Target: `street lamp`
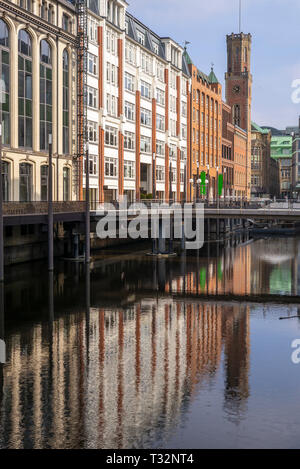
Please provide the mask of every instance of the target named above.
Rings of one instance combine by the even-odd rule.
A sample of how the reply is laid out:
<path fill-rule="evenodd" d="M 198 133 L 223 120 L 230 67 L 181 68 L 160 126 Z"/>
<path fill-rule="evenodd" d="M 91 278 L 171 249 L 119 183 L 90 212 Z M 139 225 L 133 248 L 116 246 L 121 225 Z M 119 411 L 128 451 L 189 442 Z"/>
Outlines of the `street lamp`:
<path fill-rule="evenodd" d="M 86 188 L 85 193 L 86 191 L 85 202 L 85 263 L 89 265 L 90 259 L 90 204 L 89 183 L 89 142 L 86 142 Z"/>
<path fill-rule="evenodd" d="M 196 186 L 196 202 L 198 202 L 199 201 L 199 189 L 200 189 L 200 183 L 201 182 L 199 178 L 199 161 L 197 161 L 197 186 Z M 198 182 L 199 180 L 200 182 Z"/>
<path fill-rule="evenodd" d="M 49 158 L 48 165 L 48 269 L 51 273 L 54 269 L 54 258 L 53 260 L 54 255 L 53 242 L 54 242 L 53 237 L 53 185 L 52 162 L 52 134 L 49 134 L 48 139 Z"/>
<path fill-rule="evenodd" d="M 209 198 L 210 182 L 210 176 L 209 172 L 210 170 L 210 166 L 209 164 L 205 165 L 207 166 L 207 173 L 208 177 L 207 186 L 207 199 L 209 203 Z"/>
<path fill-rule="evenodd" d="M 190 199 L 191 203 L 193 201 L 192 196 L 192 191 L 194 180 L 195 179 L 191 178 L 189 179 L 190 187 Z"/>
<path fill-rule="evenodd" d="M 187 158 L 185 155 L 184 162 L 184 203 L 187 202 Z"/>
<path fill-rule="evenodd" d="M 223 170 L 223 185 L 224 197 L 224 201 L 226 205 L 226 175 L 227 169 L 226 166 Z"/>
<path fill-rule="evenodd" d="M 196 181 L 197 187 L 196 185 L 197 195 L 197 199 L 196 201 L 198 204 L 199 200 L 199 196 L 200 188 L 201 180 L 199 177 Z"/>
<path fill-rule="evenodd" d="M 217 204 L 217 208 L 219 208 L 219 168 L 217 165 L 216 170 L 217 174 L 216 183 L 216 194 Z"/>
<path fill-rule="evenodd" d="M 3 185 L 2 176 L 2 122 L 0 122 L 0 282 L 4 282 L 4 257 L 3 236 L 3 190 L 2 183 Z"/>
<path fill-rule="evenodd" d="M 172 171 L 172 162 L 170 162 L 169 167 L 169 204 L 173 203 L 172 202 L 173 195 L 172 194 L 172 174 L 173 176 Z"/>
<path fill-rule="evenodd" d="M 152 165 L 152 198 L 155 199 L 156 199 L 156 194 L 155 173 L 156 166 L 155 163 L 156 156 L 154 152 L 153 154 Z"/>

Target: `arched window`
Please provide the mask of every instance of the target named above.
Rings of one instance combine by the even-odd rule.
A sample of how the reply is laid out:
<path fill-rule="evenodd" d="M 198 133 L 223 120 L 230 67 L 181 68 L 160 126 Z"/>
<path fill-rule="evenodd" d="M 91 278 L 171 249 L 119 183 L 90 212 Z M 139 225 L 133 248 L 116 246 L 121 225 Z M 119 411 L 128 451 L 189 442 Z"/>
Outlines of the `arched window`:
<path fill-rule="evenodd" d="M 233 124 L 239 126 L 240 128 L 240 107 L 237 103 L 233 108 Z"/>
<path fill-rule="evenodd" d="M 63 56 L 63 153 L 68 155 L 69 151 L 69 57 L 68 52 L 64 49 Z"/>
<path fill-rule="evenodd" d="M 3 200 L 5 201 L 9 201 L 10 199 L 10 165 L 8 162 L 4 161 L 2 161 L 2 182 L 3 196 Z"/>
<path fill-rule="evenodd" d="M 65 201 L 69 201 L 70 199 L 70 169 L 66 167 L 64 167 L 63 170 L 63 200 Z"/>
<path fill-rule="evenodd" d="M 41 168 L 41 201 L 47 201 L 48 197 L 48 165 L 42 165 Z"/>
<path fill-rule="evenodd" d="M 46 5 L 44 1 L 43 0 L 40 6 L 40 14 L 41 18 L 46 19 Z"/>
<path fill-rule="evenodd" d="M 9 74 L 10 70 L 9 63 L 10 63 L 9 40 L 9 33 L 8 28 L 5 22 L 0 19 L 0 65 L 1 69 L 0 96 L 0 104 L 2 112 L 2 140 L 3 144 L 10 144 L 10 127 L 9 110 L 10 80 Z"/>
<path fill-rule="evenodd" d="M 42 40 L 40 46 L 40 150 L 48 150 L 49 134 L 52 134 L 52 67 L 51 48 L 49 44 L 46 40 Z"/>
<path fill-rule="evenodd" d="M 20 30 L 18 38 L 18 99 L 19 121 L 18 119 L 19 127 L 19 147 L 25 147 L 32 148 L 32 52 L 31 39 L 29 35 L 25 30 Z"/>
<path fill-rule="evenodd" d="M 19 198 L 20 202 L 27 202 L 32 200 L 32 165 L 28 163 L 20 163 L 19 168 Z"/>

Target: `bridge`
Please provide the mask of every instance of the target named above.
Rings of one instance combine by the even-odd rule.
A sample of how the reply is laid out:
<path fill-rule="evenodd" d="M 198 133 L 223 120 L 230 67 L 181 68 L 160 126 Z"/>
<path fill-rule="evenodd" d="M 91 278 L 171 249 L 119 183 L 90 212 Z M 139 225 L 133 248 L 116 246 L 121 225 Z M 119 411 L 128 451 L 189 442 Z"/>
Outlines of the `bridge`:
<path fill-rule="evenodd" d="M 11 226 L 37 224 L 48 224 L 48 202 L 3 202 L 3 222 L 4 226 Z M 53 219 L 54 223 L 59 222 L 84 222 L 85 218 L 85 202 L 78 201 L 74 202 L 61 201 L 57 202 L 53 202 Z"/>
<path fill-rule="evenodd" d="M 235 219 L 258 220 L 300 221 L 300 202 L 276 202 L 268 204 L 256 202 L 236 202 L 226 203 L 213 201 L 212 203 L 204 202 L 204 216 L 208 219 Z M 4 226 L 12 226 L 26 224 L 47 224 L 48 202 L 3 202 L 3 218 Z M 58 202 L 53 202 L 53 211 L 54 223 L 59 222 L 84 222 L 85 218 L 85 201 L 60 201 Z M 97 218 L 103 215 L 103 211 L 108 211 L 106 204 L 96 203 L 90 203 L 90 214 L 92 218 Z M 110 209 L 116 212 L 117 217 L 121 215 L 124 211 L 135 208 L 135 204 L 127 204 L 124 209 L 124 205 L 118 202 L 111 202 Z M 169 210 L 169 203 L 155 200 L 142 200 L 141 203 L 149 210 L 154 206 L 158 204 L 164 209 Z M 195 203 L 190 208 L 192 216 L 195 216 Z M 183 208 L 185 203 L 181 202 L 177 206 Z"/>
<path fill-rule="evenodd" d="M 246 201 L 233 201 L 229 202 L 219 201 L 203 201 L 199 200 L 199 204 L 202 204 L 204 208 L 204 217 L 207 219 L 233 219 L 256 220 L 300 221 L 300 202 L 281 201 L 270 203 L 255 201 L 248 202 Z M 115 211 L 117 217 L 128 211 L 134 211 L 135 207 L 138 209 L 140 203 L 149 211 L 159 205 L 162 211 L 164 210 L 168 211 L 172 205 L 172 201 L 142 200 L 137 203 L 127 204 L 116 202 L 111 202 L 109 206 L 105 204 L 94 204 L 91 208 L 91 216 L 98 218 L 105 212 Z M 190 214 L 194 217 L 196 214 L 195 203 L 186 202 L 190 204 Z M 180 202 L 175 205 L 183 210 L 184 202 Z"/>

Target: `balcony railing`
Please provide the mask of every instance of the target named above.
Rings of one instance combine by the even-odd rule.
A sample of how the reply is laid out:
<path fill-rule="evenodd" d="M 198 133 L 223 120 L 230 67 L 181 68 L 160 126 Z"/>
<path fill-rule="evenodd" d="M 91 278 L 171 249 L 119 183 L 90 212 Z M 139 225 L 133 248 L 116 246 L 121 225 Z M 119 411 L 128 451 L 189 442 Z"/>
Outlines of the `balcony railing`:
<path fill-rule="evenodd" d="M 45 202 L 3 202 L 3 216 L 29 215 L 38 215 L 47 214 L 48 210 L 48 204 L 45 200 Z M 56 202 L 53 202 L 53 213 L 65 213 L 84 212 L 85 208 L 85 202 L 79 201 L 60 201 Z"/>

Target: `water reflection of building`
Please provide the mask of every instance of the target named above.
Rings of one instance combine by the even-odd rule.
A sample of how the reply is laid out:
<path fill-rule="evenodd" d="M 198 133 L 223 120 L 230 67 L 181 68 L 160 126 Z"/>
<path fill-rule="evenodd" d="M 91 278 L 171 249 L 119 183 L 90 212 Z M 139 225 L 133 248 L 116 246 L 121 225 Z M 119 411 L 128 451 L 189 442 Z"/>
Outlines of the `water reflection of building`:
<path fill-rule="evenodd" d="M 167 277 L 165 285 L 165 290 L 174 292 L 198 294 L 203 293 L 209 295 L 221 295 L 225 294 L 242 295 L 250 294 L 251 290 L 251 249 L 250 245 L 244 245 L 224 252 L 219 257 L 199 258 L 194 261 L 193 265 L 190 263 L 185 270 L 181 268 L 181 272 L 174 272 L 173 277 Z"/>
<path fill-rule="evenodd" d="M 249 335 L 248 310 L 238 305 L 225 307 L 214 304 L 175 302 L 169 299 L 149 299 L 126 309 L 112 308 L 91 310 L 88 323 L 84 314 L 69 314 L 57 319 L 52 323 L 38 323 L 13 334 L 7 338 L 8 352 L 8 362 L 4 369 L 4 390 L 0 413 L 1 424 L 0 437 L 0 447 L 42 447 L 69 448 L 85 446 L 114 448 L 147 447 L 154 441 L 163 442 L 179 422 L 190 398 L 196 391 L 200 382 L 208 382 L 213 379 L 220 366 L 223 347 L 226 359 L 225 402 L 233 402 L 232 411 L 240 418 L 241 407 L 235 406 L 234 402 L 246 400 L 248 396 Z"/>
<path fill-rule="evenodd" d="M 257 240 L 251 247 L 252 268 L 251 275 L 251 287 L 252 293 L 257 294 L 263 292 L 271 294 L 283 294 L 298 295 L 300 291 L 298 287 L 298 272 L 299 240 L 296 238 L 279 238 L 269 240 L 267 244 L 264 239 Z"/>
<path fill-rule="evenodd" d="M 249 384 L 248 380 L 250 361 L 250 334 L 249 313 L 248 306 L 239 310 L 230 309 L 226 314 L 223 325 L 223 333 L 225 344 L 224 350 L 225 358 L 225 388 L 224 393 L 225 401 L 224 406 L 230 419 L 237 422 L 239 421 L 246 409 L 247 400 L 249 396 Z"/>

